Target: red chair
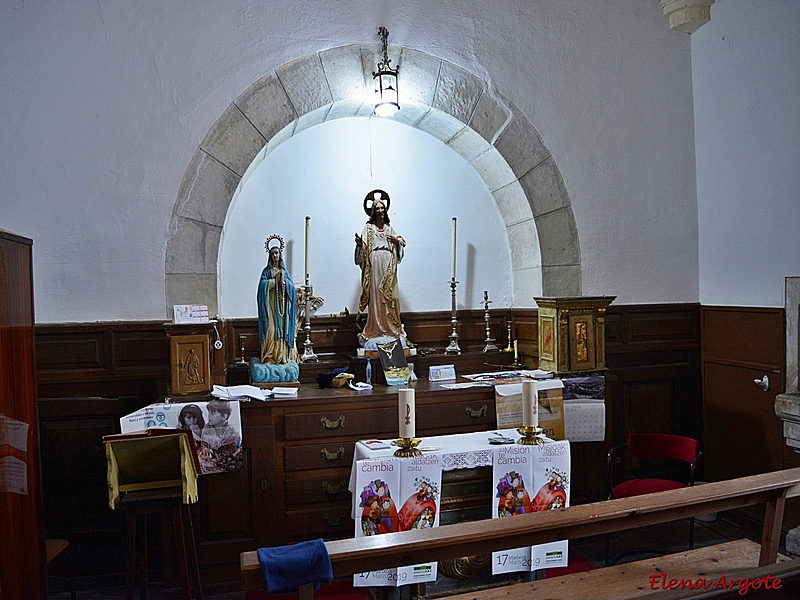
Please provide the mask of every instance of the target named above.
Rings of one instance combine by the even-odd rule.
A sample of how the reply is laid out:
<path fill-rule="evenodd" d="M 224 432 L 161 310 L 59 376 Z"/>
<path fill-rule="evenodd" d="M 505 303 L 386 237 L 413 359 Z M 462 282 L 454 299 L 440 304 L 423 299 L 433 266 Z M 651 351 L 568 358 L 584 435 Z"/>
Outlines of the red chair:
<path fill-rule="evenodd" d="M 608 499 L 630 497 L 651 493 L 682 488 L 694 485 L 697 465 L 702 455 L 699 441 L 683 436 L 653 433 L 637 433 L 628 435 L 628 443 L 614 448 L 608 453 L 607 470 Z M 606 565 L 614 564 L 624 555 L 635 553 L 664 554 L 662 550 L 640 549 L 627 551 L 609 560 L 609 537 L 605 542 L 605 559 Z M 694 517 L 689 519 L 689 550 L 694 547 Z"/>

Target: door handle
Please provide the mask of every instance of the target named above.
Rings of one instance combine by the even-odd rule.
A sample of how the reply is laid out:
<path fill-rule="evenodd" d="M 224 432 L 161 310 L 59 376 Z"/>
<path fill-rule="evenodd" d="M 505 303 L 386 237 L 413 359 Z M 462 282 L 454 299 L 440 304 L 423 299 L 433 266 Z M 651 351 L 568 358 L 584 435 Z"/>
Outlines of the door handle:
<path fill-rule="evenodd" d="M 754 383 L 763 389 L 764 392 L 767 392 L 769 389 L 769 380 L 768 375 L 765 374 L 762 379 L 754 379 Z"/>

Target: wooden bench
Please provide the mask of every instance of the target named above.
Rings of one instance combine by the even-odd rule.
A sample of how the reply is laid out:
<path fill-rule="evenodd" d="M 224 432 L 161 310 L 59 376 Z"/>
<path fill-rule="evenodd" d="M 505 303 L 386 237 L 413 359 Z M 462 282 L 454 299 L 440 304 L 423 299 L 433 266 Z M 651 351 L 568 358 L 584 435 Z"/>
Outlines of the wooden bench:
<path fill-rule="evenodd" d="M 758 567 L 776 564 L 785 500 L 800 495 L 800 467 L 775 472 L 629 498 L 616 499 L 555 510 L 516 516 L 512 519 L 499 519 L 467 522 L 430 529 L 416 530 L 326 542 L 335 577 L 342 577 L 361 572 L 367 563 L 375 570 L 485 553 L 567 539 L 576 539 L 612 533 L 704 514 L 762 504 L 766 506 L 761 543 L 758 547 Z M 240 561 L 243 589 L 263 589 L 264 585 L 256 551 L 241 553 Z M 309 585 L 301 588 L 301 598 L 313 598 L 313 587 Z M 608 567 L 593 572 L 600 573 L 617 567 Z M 584 573 L 558 578 L 568 580 Z M 507 586 L 501 590 L 504 597 L 511 586 Z M 650 593 L 649 587 L 638 594 Z M 479 598 L 475 593 L 464 597 Z M 624 578 L 618 578 L 618 583 L 624 583 Z"/>
<path fill-rule="evenodd" d="M 677 582 L 691 580 L 693 586 L 709 582 L 709 588 L 728 582 L 733 574 L 744 569 L 752 569 L 758 565 L 760 545 L 748 539 L 741 539 L 677 553 L 564 576 L 480 591 L 448 596 L 446 600 L 494 600 L 500 596 L 505 600 L 528 600 L 532 598 L 546 598 L 550 600 L 571 600 L 575 598 L 613 598 L 620 600 L 639 598 L 644 594 L 668 591 L 671 584 L 677 587 Z"/>

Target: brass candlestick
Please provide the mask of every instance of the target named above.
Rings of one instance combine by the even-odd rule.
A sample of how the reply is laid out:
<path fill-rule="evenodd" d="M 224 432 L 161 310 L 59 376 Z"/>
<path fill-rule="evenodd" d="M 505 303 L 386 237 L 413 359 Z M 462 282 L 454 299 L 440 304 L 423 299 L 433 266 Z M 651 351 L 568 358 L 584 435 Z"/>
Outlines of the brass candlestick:
<path fill-rule="evenodd" d="M 303 329 L 306 335 L 303 354 L 300 358 L 301 362 L 319 362 L 318 356 L 314 353 L 313 346 L 311 339 L 310 312 L 310 300 L 313 293 L 313 289 L 309 282 L 308 274 L 306 274 L 305 286 L 303 286 L 305 299 L 304 297 L 305 312 L 304 325 Z"/>
<path fill-rule="evenodd" d="M 512 343 L 512 323 L 511 319 L 506 321 L 507 327 L 507 339 L 508 343 L 507 347 L 502 350 L 504 352 L 513 352 Z"/>
<path fill-rule="evenodd" d="M 461 350 L 458 343 L 457 325 L 458 325 L 456 306 L 456 292 L 457 282 L 453 276 L 450 283 L 451 289 L 451 298 L 452 302 L 451 319 L 452 332 L 449 337 L 450 341 L 444 352 L 446 354 L 450 354 L 461 355 Z"/>
<path fill-rule="evenodd" d="M 537 426 L 533 427 L 524 426 L 516 430 L 523 436 L 515 442 L 520 445 L 543 445 L 545 440 L 541 437 L 545 430 Z"/>
<path fill-rule="evenodd" d="M 518 340 L 514 340 L 513 344 L 514 360 L 509 366 L 512 370 L 522 369 L 525 366 L 524 363 L 520 363 L 519 359 L 518 346 Z"/>
<path fill-rule="evenodd" d="M 485 312 L 484 316 L 486 335 L 485 345 L 483 349 L 483 353 L 495 352 L 500 350 L 494 343 L 497 340 L 491 338 L 490 323 L 489 304 L 493 302 L 488 299 L 488 291 L 484 291 L 484 304 Z"/>
<path fill-rule="evenodd" d="M 401 437 L 394 442 L 394 445 L 398 446 L 398 449 L 394 452 L 394 456 L 403 458 L 422 457 L 422 452 L 416 448 L 421 442 L 421 440 L 416 438 Z"/>
<path fill-rule="evenodd" d="M 245 359 L 245 335 L 239 335 L 240 349 L 240 357 L 236 364 L 247 364 L 247 361 Z"/>

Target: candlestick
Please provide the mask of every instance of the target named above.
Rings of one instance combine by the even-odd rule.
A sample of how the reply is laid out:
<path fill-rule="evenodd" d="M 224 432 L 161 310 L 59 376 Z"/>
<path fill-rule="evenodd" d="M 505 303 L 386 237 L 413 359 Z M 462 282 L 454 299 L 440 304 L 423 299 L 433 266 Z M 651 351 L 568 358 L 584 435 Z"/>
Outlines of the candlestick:
<path fill-rule="evenodd" d="M 309 237 L 310 221 L 310 217 L 306 215 L 305 220 L 305 274 L 306 286 L 309 278 Z"/>
<path fill-rule="evenodd" d="M 484 317 L 486 333 L 486 343 L 483 349 L 484 353 L 499 351 L 499 348 L 494 343 L 495 339 L 491 337 L 490 317 L 489 310 L 489 304 L 493 302 L 488 299 L 488 289 L 484 293 L 484 306 L 485 308 Z"/>
<path fill-rule="evenodd" d="M 502 351 L 507 352 L 513 352 L 512 343 L 512 323 L 511 319 L 506 321 L 507 329 L 507 347 Z"/>
<path fill-rule="evenodd" d="M 445 349 L 445 354 L 452 354 L 461 355 L 461 350 L 458 341 L 457 327 L 458 323 L 456 309 L 456 292 L 457 282 L 453 276 L 450 283 L 451 289 L 451 321 L 452 331 L 449 337 L 450 341 L 448 345 Z"/>
<path fill-rule="evenodd" d="M 522 383 L 522 398 L 523 420 L 523 427 L 538 427 L 538 387 L 536 381 L 528 380 Z"/>
<path fill-rule="evenodd" d="M 455 280 L 456 274 L 456 240 L 457 218 L 453 216 L 452 221 L 452 237 L 451 260 L 451 275 L 453 280 Z"/>
<path fill-rule="evenodd" d="M 399 437 L 413 439 L 415 435 L 415 390 L 411 388 L 398 389 L 398 399 Z"/>
<path fill-rule="evenodd" d="M 247 364 L 247 361 L 245 359 L 245 335 L 239 335 L 240 349 L 240 357 L 236 364 Z"/>

